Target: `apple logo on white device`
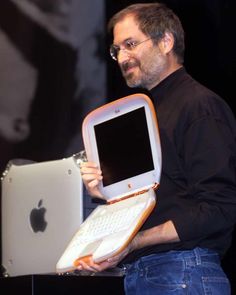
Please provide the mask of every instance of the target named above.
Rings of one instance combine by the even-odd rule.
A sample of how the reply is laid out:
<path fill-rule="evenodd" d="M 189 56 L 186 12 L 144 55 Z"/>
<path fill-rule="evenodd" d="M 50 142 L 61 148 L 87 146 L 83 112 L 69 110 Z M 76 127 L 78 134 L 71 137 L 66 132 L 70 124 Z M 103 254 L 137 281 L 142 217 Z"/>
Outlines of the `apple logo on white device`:
<path fill-rule="evenodd" d="M 43 232 L 45 231 L 47 224 L 46 220 L 45 222 L 45 218 L 46 208 L 44 207 L 42 207 L 43 200 L 41 199 L 39 202 L 37 207 L 33 209 L 32 210 L 30 214 L 30 223 L 31 227 L 35 233 L 40 231 Z"/>

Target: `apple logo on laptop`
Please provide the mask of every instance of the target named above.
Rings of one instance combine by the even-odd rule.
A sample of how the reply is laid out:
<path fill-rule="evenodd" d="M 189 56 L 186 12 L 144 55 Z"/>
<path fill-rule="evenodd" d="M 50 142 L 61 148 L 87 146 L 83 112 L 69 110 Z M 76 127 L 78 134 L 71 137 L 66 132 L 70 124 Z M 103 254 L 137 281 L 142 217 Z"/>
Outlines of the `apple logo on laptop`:
<path fill-rule="evenodd" d="M 42 207 L 43 200 L 41 199 L 39 202 L 37 207 L 33 209 L 32 210 L 30 214 L 30 223 L 31 227 L 35 233 L 40 231 L 42 232 L 46 229 L 47 223 L 45 220 L 46 207 Z"/>

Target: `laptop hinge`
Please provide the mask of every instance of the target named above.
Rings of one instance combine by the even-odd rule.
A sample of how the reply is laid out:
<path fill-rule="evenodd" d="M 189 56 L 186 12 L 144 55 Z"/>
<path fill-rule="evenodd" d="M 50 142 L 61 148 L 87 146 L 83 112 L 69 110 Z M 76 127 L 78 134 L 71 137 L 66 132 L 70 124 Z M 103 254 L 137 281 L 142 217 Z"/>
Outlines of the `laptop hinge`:
<path fill-rule="evenodd" d="M 158 183 L 154 183 L 154 185 L 148 189 L 144 189 L 128 195 L 126 195 L 120 198 L 113 200 L 107 201 L 108 206 L 109 205 L 120 201 L 123 200 L 145 193 L 151 188 L 154 190 L 156 190 L 157 189 L 159 185 Z"/>

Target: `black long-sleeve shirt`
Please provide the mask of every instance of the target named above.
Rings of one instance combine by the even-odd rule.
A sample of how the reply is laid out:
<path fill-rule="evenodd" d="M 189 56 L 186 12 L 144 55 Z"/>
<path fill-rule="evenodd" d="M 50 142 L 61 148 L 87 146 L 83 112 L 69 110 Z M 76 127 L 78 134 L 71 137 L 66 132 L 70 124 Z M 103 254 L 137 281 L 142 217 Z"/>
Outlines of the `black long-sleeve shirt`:
<path fill-rule="evenodd" d="M 191 249 L 195 247 L 201 247 L 215 250 L 222 256 L 230 245 L 232 232 L 236 219 L 236 124 L 234 116 L 227 104 L 217 95 L 193 79 L 182 67 L 164 80 L 153 89 L 150 94 L 156 109 L 160 133 L 162 152 L 162 171 L 160 185 L 156 192 L 157 198 L 157 204 L 154 210 L 143 226 L 142 230 L 150 228 L 172 219 L 181 242 L 156 245 L 132 252 L 125 260 L 130 261 L 142 256 L 169 250 L 180 250 Z"/>

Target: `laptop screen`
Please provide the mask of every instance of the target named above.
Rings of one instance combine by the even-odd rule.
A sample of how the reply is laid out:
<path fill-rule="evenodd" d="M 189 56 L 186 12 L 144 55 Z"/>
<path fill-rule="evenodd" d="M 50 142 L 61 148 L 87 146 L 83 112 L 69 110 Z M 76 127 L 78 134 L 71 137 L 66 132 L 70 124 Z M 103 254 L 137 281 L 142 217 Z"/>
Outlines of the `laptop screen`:
<path fill-rule="evenodd" d="M 152 155 L 145 111 L 145 107 L 141 107 L 112 119 L 101 123 L 94 126 L 95 133 L 100 164 L 103 175 L 103 186 L 107 186 L 120 181 L 136 176 L 154 169 L 154 165 Z"/>

